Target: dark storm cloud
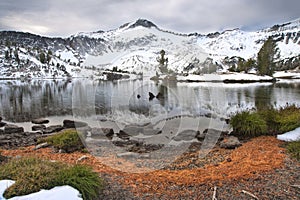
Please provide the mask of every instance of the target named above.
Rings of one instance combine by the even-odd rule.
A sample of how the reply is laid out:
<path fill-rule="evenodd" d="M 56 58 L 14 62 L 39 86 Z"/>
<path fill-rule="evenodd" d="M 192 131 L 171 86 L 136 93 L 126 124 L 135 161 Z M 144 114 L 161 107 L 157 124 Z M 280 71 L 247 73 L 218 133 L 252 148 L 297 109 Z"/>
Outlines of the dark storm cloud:
<path fill-rule="evenodd" d="M 270 26 L 277 23 L 281 23 L 295 19 L 300 17 L 298 9 L 300 6 L 300 0 L 233 0 L 229 1 L 221 0 L 212 0 L 208 1 L 200 0 L 138 0 L 86 0 L 82 1 L 76 0 L 6 0 L 8 1 L 0 0 L 0 30 L 13 30 L 26 31 L 44 35 L 57 36 L 67 36 L 82 31 L 88 31 L 107 30 L 115 28 L 127 22 L 135 20 L 139 18 L 145 18 L 152 21 L 162 28 L 183 32 L 196 32 L 204 33 L 239 27 L 248 30 L 252 30 Z"/>

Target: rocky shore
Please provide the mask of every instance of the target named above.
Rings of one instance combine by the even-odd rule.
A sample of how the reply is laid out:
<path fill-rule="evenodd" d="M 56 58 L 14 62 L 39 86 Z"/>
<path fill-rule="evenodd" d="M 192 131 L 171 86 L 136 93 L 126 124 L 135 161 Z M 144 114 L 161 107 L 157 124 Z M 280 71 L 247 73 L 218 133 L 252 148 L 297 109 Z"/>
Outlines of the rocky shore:
<path fill-rule="evenodd" d="M 0 162 L 7 157 L 18 156 L 34 156 L 73 164 L 80 163 L 92 166 L 106 181 L 106 186 L 99 199 L 205 199 L 211 199 L 214 195 L 218 199 L 298 199 L 300 195 L 300 189 L 296 186 L 300 184 L 300 163 L 290 158 L 283 147 L 285 143 L 278 141 L 275 137 L 267 136 L 239 141 L 235 136 L 228 136 L 228 132 L 222 132 L 212 129 L 207 129 L 203 131 L 183 131 L 175 136 L 170 140 L 188 142 L 188 146 L 183 153 L 177 156 L 175 160 L 159 169 L 137 173 L 127 173 L 128 168 L 140 169 L 144 167 L 143 163 L 153 158 L 151 153 L 166 147 L 160 144 L 148 144 L 140 140 L 133 139 L 141 133 L 150 136 L 159 136 L 165 133 L 156 130 L 149 126 L 143 126 L 129 125 L 118 131 L 108 128 L 96 128 L 90 127 L 84 122 L 69 120 L 63 120 L 62 125 L 48 126 L 47 119 L 32 120 L 32 127 L 36 131 L 24 132 L 24 128 L 9 124 L 3 125 L 0 129 L 0 144 L 1 154 L 5 156 L 0 158 Z M 82 131 L 85 141 L 91 144 L 104 145 L 107 141 L 114 146 L 126 151 L 110 157 L 101 156 L 99 152 L 96 157 L 88 153 L 79 152 L 67 153 L 58 153 L 46 146 L 42 148 L 36 148 L 37 140 L 42 137 L 55 134 L 60 130 L 74 128 Z M 216 145 L 203 157 L 199 156 L 202 152 L 205 139 L 209 134 L 218 135 Z M 118 168 L 107 165 L 108 161 L 118 164 Z M 102 154 L 104 149 L 101 148 Z"/>

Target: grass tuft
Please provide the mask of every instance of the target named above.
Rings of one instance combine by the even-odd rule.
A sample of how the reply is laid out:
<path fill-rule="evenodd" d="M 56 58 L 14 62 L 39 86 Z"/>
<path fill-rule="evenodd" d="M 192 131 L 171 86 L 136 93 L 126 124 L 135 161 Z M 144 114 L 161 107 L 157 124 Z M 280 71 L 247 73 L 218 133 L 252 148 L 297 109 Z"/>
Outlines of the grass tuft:
<path fill-rule="evenodd" d="M 93 172 L 91 168 L 83 165 L 76 165 L 72 166 L 58 162 L 52 162 L 35 158 L 23 158 L 19 159 L 13 159 L 6 163 L 0 166 L 0 179 L 10 179 L 16 181 L 16 183 L 6 190 L 4 194 L 4 198 L 10 198 L 16 196 L 26 195 L 32 193 L 40 191 L 42 189 L 50 189 L 56 186 L 69 185 L 77 189 L 82 194 L 84 199 L 89 200 L 95 199 L 99 197 L 99 193 L 103 186 L 103 181 L 96 172 Z"/>
<path fill-rule="evenodd" d="M 230 123 L 233 128 L 234 134 L 241 136 L 247 136 L 253 137 L 261 135 L 273 135 L 280 134 L 291 131 L 299 127 L 300 127 L 300 109 L 294 105 L 288 105 L 284 107 L 277 110 L 273 108 L 268 108 L 263 110 L 259 110 L 255 112 L 244 111 L 236 114 L 231 118 Z"/>
<path fill-rule="evenodd" d="M 46 142 L 51 145 L 55 148 L 57 149 L 61 149 L 69 153 L 80 150 L 84 150 L 84 146 L 81 140 L 79 135 L 81 134 L 77 132 L 78 131 L 71 129 L 67 129 L 69 130 L 65 130 L 57 134 L 43 138 L 39 141 L 40 143 L 45 142 Z"/>
<path fill-rule="evenodd" d="M 295 158 L 300 162 L 300 141 L 294 141 L 296 142 L 292 142 L 288 143 L 287 148 L 288 152 L 292 155 L 291 156 Z"/>

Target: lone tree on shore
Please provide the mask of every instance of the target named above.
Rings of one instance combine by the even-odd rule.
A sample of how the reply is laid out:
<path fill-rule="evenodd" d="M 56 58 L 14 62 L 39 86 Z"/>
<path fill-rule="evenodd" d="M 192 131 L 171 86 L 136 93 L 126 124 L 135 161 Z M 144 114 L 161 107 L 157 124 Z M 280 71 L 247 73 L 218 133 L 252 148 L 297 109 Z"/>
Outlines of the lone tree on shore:
<path fill-rule="evenodd" d="M 269 37 L 265 42 L 259 52 L 257 58 L 257 62 L 259 75 L 267 75 L 272 76 L 274 71 L 275 65 L 274 61 L 275 57 L 275 56 L 278 52 L 278 49 L 276 44 L 272 37 Z"/>
<path fill-rule="evenodd" d="M 166 73 L 168 72 L 167 68 L 168 62 L 168 58 L 165 58 L 165 51 L 162 49 L 160 52 L 160 57 L 157 58 L 157 60 L 159 63 L 159 67 L 162 73 Z"/>

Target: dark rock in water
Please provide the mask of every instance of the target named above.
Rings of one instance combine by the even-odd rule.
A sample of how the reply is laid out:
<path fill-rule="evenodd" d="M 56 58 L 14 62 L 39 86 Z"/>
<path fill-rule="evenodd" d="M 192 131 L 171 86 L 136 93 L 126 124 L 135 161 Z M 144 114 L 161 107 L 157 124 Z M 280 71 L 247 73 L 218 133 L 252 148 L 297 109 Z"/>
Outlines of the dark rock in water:
<path fill-rule="evenodd" d="M 44 129 L 43 128 L 43 133 L 46 134 L 55 133 L 53 132 L 58 132 L 64 129 L 65 128 L 60 125 L 52 125 L 54 126 L 50 126 Z"/>
<path fill-rule="evenodd" d="M 174 138 L 175 141 L 189 141 L 195 139 L 197 135 L 197 131 L 193 130 L 185 130 L 177 134 Z"/>
<path fill-rule="evenodd" d="M 4 134 L 4 130 L 0 129 L 0 135 L 3 134 Z"/>
<path fill-rule="evenodd" d="M 204 140 L 206 135 L 205 133 L 200 133 L 200 131 L 197 131 L 196 137 L 200 142 L 200 140 Z"/>
<path fill-rule="evenodd" d="M 23 133 L 24 131 L 24 129 L 25 128 L 21 127 L 14 125 L 10 124 L 6 124 L 4 127 L 4 132 L 5 134 L 18 133 Z"/>
<path fill-rule="evenodd" d="M 49 123 L 49 120 L 48 119 L 40 118 L 39 119 L 35 119 L 31 121 L 33 124 L 45 124 Z"/>
<path fill-rule="evenodd" d="M 156 96 L 157 99 L 164 99 L 164 95 L 163 94 L 159 92 Z"/>
<path fill-rule="evenodd" d="M 238 139 L 239 138 L 232 136 L 228 136 L 230 137 L 225 138 L 221 141 L 220 146 L 221 148 L 230 149 L 234 149 L 242 145 Z"/>
<path fill-rule="evenodd" d="M 3 127 L 7 124 L 5 122 L 0 122 L 0 127 Z"/>
<path fill-rule="evenodd" d="M 71 120 L 64 120 L 63 123 L 63 127 L 66 128 L 78 128 L 88 126 L 88 124 L 84 122 L 75 121 Z"/>
<path fill-rule="evenodd" d="M 149 99 L 150 101 L 154 99 L 155 97 L 155 95 L 153 93 L 149 92 Z"/>
<path fill-rule="evenodd" d="M 114 134 L 114 133 L 113 129 L 109 129 L 107 133 L 106 132 L 106 137 L 110 139 L 112 139 Z"/>
<path fill-rule="evenodd" d="M 41 131 L 46 128 L 46 126 L 42 124 L 38 124 L 40 125 L 36 125 L 32 126 L 32 131 Z"/>
<path fill-rule="evenodd" d="M 117 132 L 117 136 L 122 139 L 125 140 L 129 140 L 130 139 L 130 135 L 125 132 L 122 130 L 120 130 L 118 134 Z"/>
<path fill-rule="evenodd" d="M 137 97 L 139 99 L 142 97 L 138 94 Z"/>
<path fill-rule="evenodd" d="M 0 123 L 2 121 L 2 117 L 0 115 Z"/>

